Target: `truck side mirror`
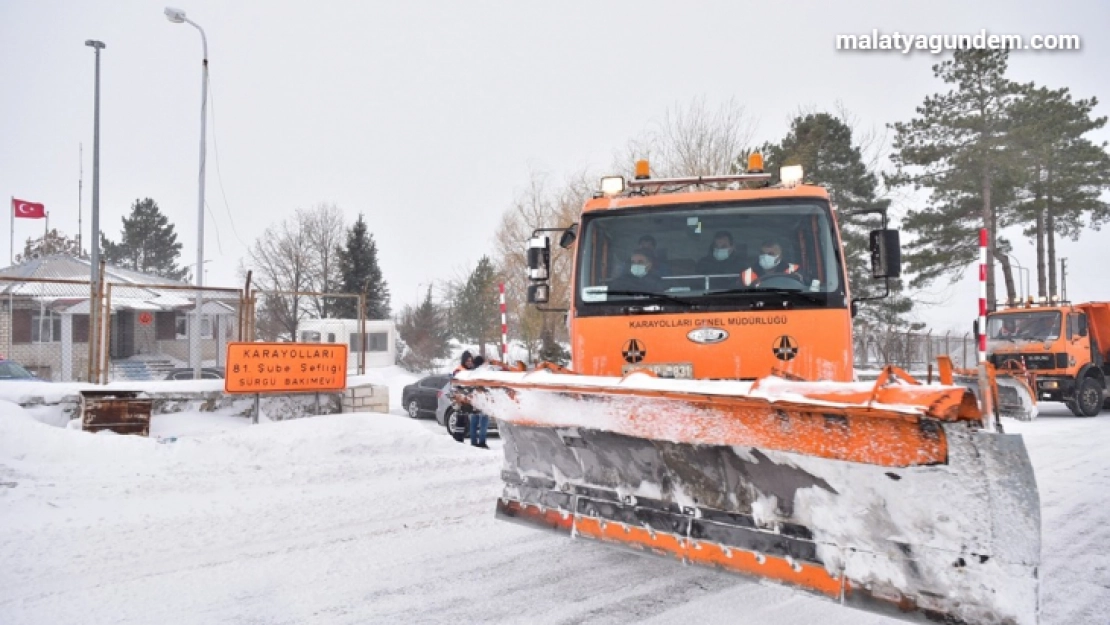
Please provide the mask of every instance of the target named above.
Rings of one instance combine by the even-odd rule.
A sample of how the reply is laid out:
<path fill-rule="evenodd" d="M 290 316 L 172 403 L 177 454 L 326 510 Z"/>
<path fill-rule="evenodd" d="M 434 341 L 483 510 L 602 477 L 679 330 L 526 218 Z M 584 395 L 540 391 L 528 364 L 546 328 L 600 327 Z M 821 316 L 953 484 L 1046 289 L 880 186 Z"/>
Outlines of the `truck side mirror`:
<path fill-rule="evenodd" d="M 528 241 L 527 252 L 528 278 L 533 281 L 545 281 L 549 278 L 550 270 L 550 239 L 546 236 L 534 237 Z"/>
<path fill-rule="evenodd" d="M 546 304 L 549 300 L 549 285 L 545 283 L 529 285 L 527 289 L 527 302 L 530 304 Z"/>
<path fill-rule="evenodd" d="M 573 245 L 577 238 L 578 224 L 574 223 L 565 230 L 561 235 L 558 243 L 561 248 L 566 249 Z"/>
<path fill-rule="evenodd" d="M 875 279 L 900 277 L 901 273 L 899 230 L 890 229 L 879 229 L 870 231 L 870 244 L 872 275 Z"/>
<path fill-rule="evenodd" d="M 977 319 L 973 321 L 973 327 L 972 329 L 974 338 L 977 344 L 979 339 L 980 333 L 979 321 Z"/>

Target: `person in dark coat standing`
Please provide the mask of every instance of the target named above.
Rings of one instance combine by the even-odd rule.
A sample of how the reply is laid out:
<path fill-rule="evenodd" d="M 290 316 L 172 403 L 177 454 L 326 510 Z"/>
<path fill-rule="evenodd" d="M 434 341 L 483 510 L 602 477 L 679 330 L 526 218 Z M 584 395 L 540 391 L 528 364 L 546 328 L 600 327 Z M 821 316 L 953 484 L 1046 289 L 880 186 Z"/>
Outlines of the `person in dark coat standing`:
<path fill-rule="evenodd" d="M 462 371 L 470 370 L 475 367 L 471 351 L 467 350 L 460 355 L 460 364 L 452 371 L 451 377 L 454 378 L 456 374 Z"/>
<path fill-rule="evenodd" d="M 489 419 L 488 415 L 476 412 L 470 415 L 469 422 L 469 434 L 471 445 L 480 448 L 488 449 L 486 441 Z M 480 355 L 472 360 L 473 369 L 483 368 L 485 361 L 484 357 Z"/>

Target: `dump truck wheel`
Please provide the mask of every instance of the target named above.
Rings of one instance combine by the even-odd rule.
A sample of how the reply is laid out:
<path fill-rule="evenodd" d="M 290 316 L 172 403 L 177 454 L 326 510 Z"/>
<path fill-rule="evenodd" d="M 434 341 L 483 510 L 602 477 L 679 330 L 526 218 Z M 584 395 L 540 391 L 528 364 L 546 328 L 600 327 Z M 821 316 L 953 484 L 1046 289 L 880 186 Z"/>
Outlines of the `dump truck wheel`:
<path fill-rule="evenodd" d="M 407 413 L 409 417 L 414 419 L 419 418 L 419 407 L 417 402 L 415 399 L 411 399 L 407 407 Z"/>
<path fill-rule="evenodd" d="M 1103 407 L 1103 397 L 1101 384 L 1095 379 L 1090 377 L 1086 377 L 1081 380 L 1076 391 L 1073 413 L 1077 416 L 1088 417 L 1097 416 Z"/>

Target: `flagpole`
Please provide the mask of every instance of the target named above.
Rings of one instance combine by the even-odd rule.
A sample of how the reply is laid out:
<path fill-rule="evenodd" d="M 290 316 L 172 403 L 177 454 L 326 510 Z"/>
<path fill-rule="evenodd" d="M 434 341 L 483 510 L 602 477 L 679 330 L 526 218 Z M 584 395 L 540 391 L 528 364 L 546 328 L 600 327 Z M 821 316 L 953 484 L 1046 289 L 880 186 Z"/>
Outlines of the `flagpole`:
<path fill-rule="evenodd" d="M 7 284 L 8 296 L 8 316 L 7 349 L 4 357 L 10 359 L 12 356 L 14 310 L 12 294 L 12 284 Z M 15 210 L 14 201 L 14 196 L 11 196 L 9 207 L 11 228 L 10 229 L 10 248 L 9 252 L 10 256 L 9 262 L 9 266 L 14 265 L 14 214 Z"/>

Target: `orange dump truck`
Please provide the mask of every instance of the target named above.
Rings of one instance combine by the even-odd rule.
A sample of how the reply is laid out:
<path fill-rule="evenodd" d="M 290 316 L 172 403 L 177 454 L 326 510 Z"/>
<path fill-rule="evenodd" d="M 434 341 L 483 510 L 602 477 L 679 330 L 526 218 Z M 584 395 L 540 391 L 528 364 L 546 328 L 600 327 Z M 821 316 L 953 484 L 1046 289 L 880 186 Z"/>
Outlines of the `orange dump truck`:
<path fill-rule="evenodd" d="M 1035 391 L 1039 400 L 1064 402 L 1076 416 L 1093 417 L 1104 409 L 1110 409 L 1110 400 L 1107 396 L 1107 382 L 1110 378 L 1110 302 L 1092 302 L 1079 304 L 1058 303 L 1036 305 L 1031 303 L 994 312 L 988 316 L 987 329 L 989 358 L 996 369 L 1003 372 L 1016 370 L 1032 374 Z"/>
<path fill-rule="evenodd" d="M 825 187 L 803 183 L 801 167 L 784 167 L 776 184 L 755 157 L 746 173 L 688 178 L 651 178 L 646 163 L 637 163 L 637 178 L 607 177 L 583 208 L 578 223 L 562 231 L 560 244 L 574 253 L 568 321 L 574 371 L 548 365 L 531 370 L 461 372 L 454 383 L 461 399 L 497 419 L 504 442 L 503 492 L 495 507 L 500 518 L 681 561 L 790 585 L 852 606 L 914 620 L 945 623 L 1030 625 L 1037 622 L 1040 521 L 1036 483 L 1021 436 L 1001 434 L 992 414 L 982 414 L 973 394 L 959 386 L 924 386 L 892 368 L 875 383 L 853 382 L 852 316 L 854 309 L 836 210 Z M 527 243 L 531 302 L 549 300 L 550 242 L 542 229 Z M 871 232 L 872 275 L 878 279 L 899 275 L 898 232 L 884 228 Z"/>

